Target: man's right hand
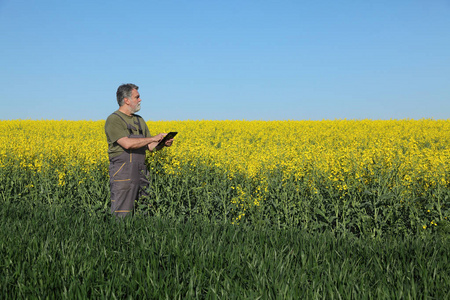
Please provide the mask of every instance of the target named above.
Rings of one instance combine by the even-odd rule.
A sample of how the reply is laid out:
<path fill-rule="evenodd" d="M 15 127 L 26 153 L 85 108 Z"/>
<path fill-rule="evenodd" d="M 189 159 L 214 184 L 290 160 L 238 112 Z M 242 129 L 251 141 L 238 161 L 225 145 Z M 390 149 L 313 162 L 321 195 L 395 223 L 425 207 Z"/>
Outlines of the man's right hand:
<path fill-rule="evenodd" d="M 166 133 L 161 133 L 155 136 L 153 136 L 155 142 L 159 142 L 168 134 Z"/>

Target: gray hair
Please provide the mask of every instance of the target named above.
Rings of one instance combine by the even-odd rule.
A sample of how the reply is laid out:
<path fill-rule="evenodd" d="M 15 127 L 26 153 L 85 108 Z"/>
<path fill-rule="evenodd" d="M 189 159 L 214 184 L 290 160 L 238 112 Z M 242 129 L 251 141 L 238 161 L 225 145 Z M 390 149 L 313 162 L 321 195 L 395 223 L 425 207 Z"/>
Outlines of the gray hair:
<path fill-rule="evenodd" d="M 131 98 L 132 90 L 134 89 L 138 90 L 139 88 L 138 86 L 134 84 L 129 83 L 127 84 L 123 84 L 119 86 L 116 93 L 117 101 L 120 107 L 124 105 L 124 98 Z"/>

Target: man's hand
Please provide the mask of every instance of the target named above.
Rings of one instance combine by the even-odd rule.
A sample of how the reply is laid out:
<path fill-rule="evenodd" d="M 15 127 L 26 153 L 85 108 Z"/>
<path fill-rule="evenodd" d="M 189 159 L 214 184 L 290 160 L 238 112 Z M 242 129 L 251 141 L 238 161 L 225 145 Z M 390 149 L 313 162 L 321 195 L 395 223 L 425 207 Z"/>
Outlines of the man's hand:
<path fill-rule="evenodd" d="M 173 138 L 171 139 L 170 139 L 165 142 L 165 146 L 168 147 L 172 146 L 172 144 L 174 140 Z"/>
<path fill-rule="evenodd" d="M 151 138 L 154 138 L 154 141 L 159 143 L 167 134 L 168 133 L 161 133 Z"/>
<path fill-rule="evenodd" d="M 153 142 L 149 144 L 148 145 L 148 149 L 152 152 L 159 143 L 159 141 L 157 142 Z M 174 139 L 172 139 L 174 138 L 170 139 L 166 141 L 165 141 L 164 145 L 167 147 L 168 147 L 172 146 Z M 164 137 L 166 135 L 167 135 L 166 133 L 162 133 Z"/>

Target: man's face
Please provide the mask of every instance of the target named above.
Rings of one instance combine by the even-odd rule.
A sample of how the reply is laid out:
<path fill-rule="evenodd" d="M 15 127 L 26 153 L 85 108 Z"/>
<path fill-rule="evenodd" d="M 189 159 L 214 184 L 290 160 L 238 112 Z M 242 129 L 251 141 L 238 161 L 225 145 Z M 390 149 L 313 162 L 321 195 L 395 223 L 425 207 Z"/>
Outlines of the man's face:
<path fill-rule="evenodd" d="M 131 98 L 127 98 L 129 99 L 129 106 L 132 113 L 135 113 L 139 111 L 140 109 L 140 103 L 141 101 L 139 92 L 135 89 L 133 89 L 131 93 Z"/>

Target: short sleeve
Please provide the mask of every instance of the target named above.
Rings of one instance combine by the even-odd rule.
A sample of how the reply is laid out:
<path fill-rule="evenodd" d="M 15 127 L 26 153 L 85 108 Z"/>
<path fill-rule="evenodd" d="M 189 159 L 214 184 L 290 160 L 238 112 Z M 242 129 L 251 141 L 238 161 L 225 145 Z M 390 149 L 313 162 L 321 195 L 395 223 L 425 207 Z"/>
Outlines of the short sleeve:
<path fill-rule="evenodd" d="M 107 137 L 108 144 L 110 144 L 114 143 L 121 138 L 129 135 L 126 124 L 122 119 L 121 121 L 120 117 L 114 114 L 111 114 L 107 119 L 105 125 L 105 133 Z"/>

